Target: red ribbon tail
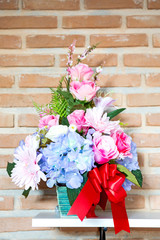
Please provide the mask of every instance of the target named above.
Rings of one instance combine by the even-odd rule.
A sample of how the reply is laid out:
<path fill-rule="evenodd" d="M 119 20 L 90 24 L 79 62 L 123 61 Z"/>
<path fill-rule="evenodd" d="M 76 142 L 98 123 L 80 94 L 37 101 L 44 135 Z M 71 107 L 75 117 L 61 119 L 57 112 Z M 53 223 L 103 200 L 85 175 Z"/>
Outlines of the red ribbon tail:
<path fill-rule="evenodd" d="M 83 220 L 89 211 L 92 206 L 92 204 L 96 204 L 95 205 L 99 202 L 100 194 L 101 193 L 97 193 L 92 185 L 88 179 L 86 183 L 84 186 L 78 196 L 74 202 L 67 215 L 77 215 L 82 222 Z M 79 207 L 82 206 L 84 207 Z"/>
<path fill-rule="evenodd" d="M 122 229 L 123 230 L 127 232 L 130 232 L 130 230 L 128 218 L 127 213 L 125 207 L 125 200 L 122 201 L 118 203 L 115 203 L 111 202 L 111 206 L 113 218 L 115 230 L 115 234 L 119 233 Z"/>
<path fill-rule="evenodd" d="M 88 212 L 86 216 L 88 218 L 97 218 L 96 213 L 95 215 L 95 211 L 96 205 L 93 205 Z"/>
<path fill-rule="evenodd" d="M 103 188 L 102 191 L 100 194 L 100 200 L 98 204 L 104 211 L 107 203 L 108 198 L 106 193 L 105 192 Z"/>

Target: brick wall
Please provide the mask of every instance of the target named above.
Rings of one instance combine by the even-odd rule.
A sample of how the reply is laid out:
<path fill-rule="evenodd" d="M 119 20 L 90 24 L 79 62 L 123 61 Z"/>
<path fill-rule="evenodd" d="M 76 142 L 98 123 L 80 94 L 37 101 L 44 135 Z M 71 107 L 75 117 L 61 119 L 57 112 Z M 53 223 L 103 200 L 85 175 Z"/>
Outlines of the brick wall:
<path fill-rule="evenodd" d="M 60 230 L 56 229 L 31 229 L 31 218 L 42 211 L 52 211 L 57 204 L 54 190 L 46 191 L 42 185 L 39 192 L 31 192 L 31 196 L 25 201 L 21 195 L 22 191 L 11 182 L 6 173 L 5 168 L 8 161 L 12 161 L 12 154 L 19 141 L 28 134 L 34 132 L 38 123 L 38 117 L 32 106 L 32 100 L 44 104 L 50 100 L 50 91 L 47 87 L 56 87 L 60 76 L 65 72 L 65 67 L 67 48 L 73 40 L 77 38 L 77 55 L 90 44 L 100 43 L 97 49 L 89 57 L 87 61 L 92 67 L 96 67 L 103 62 L 104 68 L 99 84 L 108 91 L 112 91 L 117 105 L 121 107 L 126 107 L 127 111 L 121 115 L 121 120 L 128 124 L 126 130 L 132 136 L 138 147 L 139 159 L 144 177 L 144 183 L 142 191 L 136 188 L 130 192 L 126 201 L 127 209 L 135 209 L 139 211 L 160 211 L 160 107 L 160 0 L 56 0 L 0 0 L 0 133 L 0 223 L 0 239 L 12 240 L 23 239 L 29 240 L 34 239 L 62 239 L 66 240 L 73 239 L 84 240 L 97 239 L 97 229 L 64 229 Z M 160 231 L 144 229 L 138 230 L 134 229 L 130 235 L 122 232 L 116 238 L 112 229 L 108 233 L 108 239 L 158 239 Z"/>

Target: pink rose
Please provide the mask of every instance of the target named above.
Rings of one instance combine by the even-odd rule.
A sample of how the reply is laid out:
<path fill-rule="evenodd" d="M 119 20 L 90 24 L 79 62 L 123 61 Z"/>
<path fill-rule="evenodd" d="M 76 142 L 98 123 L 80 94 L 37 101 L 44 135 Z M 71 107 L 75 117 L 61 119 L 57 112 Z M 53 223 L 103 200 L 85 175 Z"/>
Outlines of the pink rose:
<path fill-rule="evenodd" d="M 99 136 L 101 137 L 95 136 L 93 139 L 94 145 L 93 150 L 94 148 L 95 160 L 98 164 L 103 164 L 111 160 L 112 159 L 116 159 L 118 157 L 119 153 L 116 146 L 114 141 L 112 137 L 104 135 Z"/>
<path fill-rule="evenodd" d="M 71 76 L 72 81 L 86 81 L 91 80 L 91 78 L 94 73 L 92 69 L 88 67 L 88 65 L 80 63 L 75 66 L 71 68 L 68 68 L 67 71 L 68 71 L 70 76 Z"/>
<path fill-rule="evenodd" d="M 67 118 L 69 122 L 69 124 L 73 124 L 76 125 L 78 131 L 81 131 L 83 128 L 84 123 L 85 125 L 85 120 L 84 115 L 85 117 L 85 111 L 83 110 L 76 110 L 74 111 L 70 114 L 67 116 Z"/>
<path fill-rule="evenodd" d="M 42 127 L 48 126 L 48 128 L 52 127 L 52 126 L 60 124 L 59 123 L 59 115 L 53 116 L 55 115 L 48 115 L 46 116 L 42 116 L 44 117 L 40 118 L 39 123 L 39 128 L 44 128 Z"/>
<path fill-rule="evenodd" d="M 129 136 L 123 132 L 121 131 L 117 131 L 113 133 L 112 137 L 114 140 L 120 155 L 118 156 L 123 159 L 125 157 L 132 157 L 132 154 L 130 153 L 131 149 L 131 140 Z"/>
<path fill-rule="evenodd" d="M 75 97 L 79 100 L 84 101 L 82 100 L 90 101 L 95 97 L 96 93 L 99 89 L 99 87 L 96 87 L 95 83 L 90 81 L 84 81 L 80 82 L 76 81 L 72 81 L 70 85 L 70 92 L 75 95 Z"/>

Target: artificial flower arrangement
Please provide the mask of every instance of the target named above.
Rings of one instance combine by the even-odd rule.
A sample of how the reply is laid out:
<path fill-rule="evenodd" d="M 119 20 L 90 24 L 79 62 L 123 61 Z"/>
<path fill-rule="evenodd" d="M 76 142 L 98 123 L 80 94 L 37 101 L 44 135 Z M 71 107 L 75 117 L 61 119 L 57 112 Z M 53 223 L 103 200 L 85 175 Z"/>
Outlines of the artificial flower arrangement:
<path fill-rule="evenodd" d="M 34 104 L 40 115 L 39 125 L 37 131 L 33 134 L 26 137 L 25 141 L 22 140 L 19 145 L 15 150 L 13 163 L 8 163 L 7 171 L 13 182 L 22 189 L 24 187 L 23 195 L 27 197 L 31 189 L 33 190 L 38 189 L 38 185 L 42 181 L 46 181 L 46 185 L 51 188 L 58 184 L 65 184 L 67 188 L 68 198 L 71 205 L 68 215 L 76 214 L 82 220 L 86 217 L 95 217 L 94 211 L 97 204 L 104 210 L 108 199 L 111 203 L 111 206 L 116 234 L 123 229 L 129 232 L 129 227 L 125 204 L 126 191 L 130 191 L 132 185 L 142 186 L 142 177 L 137 158 L 136 145 L 129 136 L 125 133 L 121 122 L 112 120 L 116 115 L 125 110 L 124 108 L 117 109 L 113 104 L 114 100 L 100 91 L 100 87 L 97 86 L 98 80 L 102 67 L 96 68 L 95 72 L 87 65 L 80 62 L 97 46 L 88 47 L 82 54 L 78 56 L 77 63 L 73 66 L 73 54 L 75 50 L 75 42 L 69 47 L 67 67 L 67 74 L 62 77 L 56 90 L 52 89 L 52 99 L 50 103 L 43 107 Z M 65 82 L 66 90 L 61 87 Z"/>

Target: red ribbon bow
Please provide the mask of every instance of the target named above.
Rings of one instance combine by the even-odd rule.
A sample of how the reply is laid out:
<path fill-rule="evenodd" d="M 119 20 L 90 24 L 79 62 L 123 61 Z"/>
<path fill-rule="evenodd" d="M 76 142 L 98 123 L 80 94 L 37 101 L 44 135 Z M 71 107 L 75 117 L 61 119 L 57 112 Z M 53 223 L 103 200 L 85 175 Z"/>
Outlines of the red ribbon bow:
<path fill-rule="evenodd" d="M 116 234 L 122 230 L 130 232 L 128 219 L 125 207 L 125 197 L 127 196 L 126 192 L 122 186 L 122 185 L 125 180 L 125 175 L 121 173 L 117 170 L 117 164 L 109 164 L 107 163 L 98 168 L 95 168 L 88 173 L 88 179 L 72 206 L 67 215 L 77 215 L 81 221 L 86 217 L 96 217 L 94 211 L 97 204 L 99 204 L 104 211 L 108 199 L 111 203 L 111 207 L 115 229 Z M 84 207 L 79 208 L 80 205 Z"/>

